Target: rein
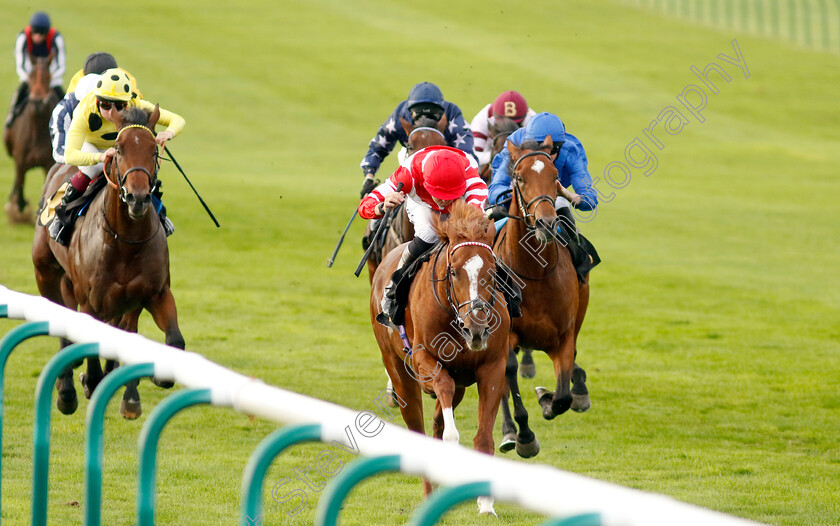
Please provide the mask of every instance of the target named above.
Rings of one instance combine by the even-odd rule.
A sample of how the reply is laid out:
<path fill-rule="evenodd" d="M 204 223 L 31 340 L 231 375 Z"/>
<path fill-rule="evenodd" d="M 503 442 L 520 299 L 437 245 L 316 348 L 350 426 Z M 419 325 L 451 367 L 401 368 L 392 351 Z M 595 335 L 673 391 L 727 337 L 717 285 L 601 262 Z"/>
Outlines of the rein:
<path fill-rule="evenodd" d="M 155 169 L 154 174 L 144 167 L 136 166 L 129 169 L 122 175 L 119 165 L 115 160 L 112 162 L 116 163 L 117 183 L 112 182 L 107 171 L 103 171 L 108 184 L 119 192 L 120 200 L 126 204 L 126 192 L 124 186 L 125 181 L 130 173 L 137 171 L 142 171 L 148 176 L 150 189 L 153 185 L 153 181 L 156 177 L 160 166 L 159 153 L 156 147 L 155 152 L 155 161 L 154 159 Z M 117 135 L 115 142 L 115 148 L 120 136 L 126 129 L 133 128 L 140 128 L 146 130 L 154 137 L 154 132 L 144 125 L 134 124 L 121 128 Z M 116 152 L 119 153 L 119 148 Z"/>
<path fill-rule="evenodd" d="M 419 127 L 412 130 L 412 131 L 408 136 L 408 140 L 412 139 L 411 138 L 416 132 L 421 131 L 431 131 L 437 134 L 442 138 L 445 140 L 445 137 L 443 133 L 439 130 L 435 128 L 429 127 Z"/>
<path fill-rule="evenodd" d="M 433 267 L 433 272 L 431 281 L 436 282 L 445 281 L 446 298 L 448 303 L 448 310 L 442 303 L 437 293 L 436 287 L 433 287 L 434 296 L 441 309 L 449 315 L 453 315 L 460 325 L 463 326 L 465 318 L 475 311 L 487 312 L 489 308 L 495 306 L 495 280 L 494 278 L 493 293 L 489 303 L 483 301 L 479 299 L 465 301 L 460 303 L 456 303 L 457 299 L 452 292 L 453 288 L 451 278 L 451 258 L 455 251 L 461 248 L 469 246 L 473 246 L 485 248 L 489 250 L 495 262 L 496 256 L 491 246 L 482 242 L 469 241 L 456 244 L 447 252 L 446 277 L 442 279 L 436 279 L 434 276 L 434 269 L 437 268 L 437 262 L 442 250 L 438 250 Z M 463 316 L 460 313 L 461 308 L 470 304 L 470 309 L 466 311 Z"/>
<path fill-rule="evenodd" d="M 161 221 L 154 221 L 158 226 L 149 237 L 143 240 L 136 241 L 134 240 L 128 240 L 121 237 L 116 233 L 109 223 L 103 206 L 101 210 L 102 216 L 104 221 L 105 231 L 115 239 L 125 244 L 134 245 L 138 245 L 145 244 L 156 236 L 161 227 Z"/>
<path fill-rule="evenodd" d="M 534 213 L 530 213 L 529 209 L 536 204 L 543 201 L 549 201 L 553 208 L 555 199 L 545 194 L 538 196 L 526 203 L 520 186 L 520 181 L 521 177 L 517 176 L 516 170 L 520 163 L 526 158 L 536 156 L 544 156 L 551 160 L 550 154 L 542 151 L 534 151 L 525 154 L 516 161 L 512 170 L 513 188 L 515 198 L 523 216 L 509 215 L 512 218 L 524 221 L 528 230 L 532 231 L 536 229 L 536 217 Z M 534 222 L 529 222 L 530 218 Z"/>

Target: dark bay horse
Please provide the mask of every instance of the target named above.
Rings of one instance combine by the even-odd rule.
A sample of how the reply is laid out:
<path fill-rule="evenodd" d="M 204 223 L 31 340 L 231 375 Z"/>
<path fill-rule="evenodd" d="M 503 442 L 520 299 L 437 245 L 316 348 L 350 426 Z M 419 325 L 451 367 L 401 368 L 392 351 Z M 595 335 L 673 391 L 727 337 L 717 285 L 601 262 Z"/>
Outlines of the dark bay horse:
<path fill-rule="evenodd" d="M 502 149 L 508 137 L 521 126 L 510 118 L 502 117 L 495 117 L 493 123 L 489 125 L 491 153 L 490 160 L 486 165 L 482 166 L 479 173 L 483 180 L 489 185 L 492 178 L 492 160 Z"/>
<path fill-rule="evenodd" d="M 402 416 L 409 430 L 424 433 L 422 391 L 436 396 L 433 426 L 434 437 L 456 444 L 459 440 L 453 412 L 463 398 L 467 385 L 478 384 L 478 429 L 473 442 L 475 450 L 491 455 L 494 451 L 493 429 L 505 381 L 509 319 L 503 297 L 495 288 L 496 260 L 490 245 L 495 231 L 491 222 L 476 208 L 461 201 L 456 201 L 447 220 L 437 221 L 436 228 L 442 243 L 418 272 L 411 286 L 405 316 L 406 346 L 398 333 L 375 322 L 383 291 L 402 253 L 402 245 L 388 254 L 374 275 L 370 303 L 371 321 L 384 364 L 399 399 Z M 493 513 L 493 500 L 488 497 L 479 497 L 480 513 Z M 431 485 L 424 480 L 423 485 L 426 496 L 431 492 Z"/>
<path fill-rule="evenodd" d="M 509 343 L 510 350 L 506 373 L 514 404 L 514 418 L 519 426 L 518 435 L 505 399 L 503 405 L 503 451 L 509 451 L 515 445 L 517 452 L 524 457 L 536 455 L 540 448 L 528 424 L 528 416 L 520 398 L 516 374 L 516 348 L 542 349 L 552 359 L 556 380 L 556 391 L 541 391 L 540 402 L 544 418 L 551 419 L 571 408 L 581 412 L 589 408 L 589 399 L 585 384 L 585 372 L 575 365 L 576 341 L 588 304 L 589 294 L 588 280 L 582 284 L 578 281 L 569 251 L 563 246 L 555 232 L 560 223 L 555 210 L 555 200 L 558 194 L 557 172 L 550 155 L 553 144 L 549 136 L 542 145 L 524 143 L 521 149 L 508 142 L 512 165 L 513 195 L 509 213 L 511 217 L 499 233 L 494 246 L 498 258 L 525 284 L 522 291 L 521 317 L 512 319 Z M 570 389 L 570 382 L 574 382 L 574 389 Z"/>
<path fill-rule="evenodd" d="M 15 120 L 11 126 L 4 130 L 3 140 L 8 153 L 15 161 L 15 177 L 9 199 L 4 207 L 10 223 L 34 223 L 34 215 L 31 208 L 27 208 L 28 202 L 24 197 L 24 182 L 27 171 L 35 167 L 43 168 L 45 176 L 54 163 L 49 130 L 49 120 L 52 112 L 58 101 L 58 95 L 50 86 L 51 81 L 50 64 L 55 55 L 54 51 L 47 57 L 29 57 L 33 66 L 28 79 L 28 99 L 22 112 Z"/>
<path fill-rule="evenodd" d="M 97 319 L 131 332 L 136 332 L 140 313 L 144 308 L 150 312 L 159 328 L 165 332 L 166 344 L 183 349 L 185 344 L 178 326 L 175 302 L 170 289 L 169 256 L 165 233 L 152 202 L 152 188 L 156 181 L 159 163 L 154 131 L 159 115 L 157 106 L 151 115 L 137 108 L 128 108 L 115 122 L 118 132 L 115 145 L 117 154 L 105 164 L 106 187 L 90 204 L 86 214 L 77 220 L 69 247 L 65 248 L 50 238 L 46 226 L 36 226 L 33 248 L 36 281 L 41 295 L 57 303 L 91 315 Z M 72 368 L 68 368 L 57 382 L 59 410 L 66 414 L 73 414 L 78 404 L 72 376 Z M 117 365 L 107 360 L 104 374 L 98 357 L 87 361 L 87 374 L 80 375 L 87 398 L 105 375 Z M 136 380 L 126 386 L 120 412 L 127 419 L 137 418 L 142 413 Z M 52 173 L 42 194 L 45 200 L 76 171 L 74 166 Z M 172 387 L 172 382 L 154 382 L 162 387 Z"/>
<path fill-rule="evenodd" d="M 413 124 L 401 118 L 401 125 L 409 137 L 405 148 L 405 158 L 426 147 L 446 144 L 444 132 L 448 124 L 445 114 L 440 121 L 436 122 L 428 117 L 421 117 Z M 405 211 L 405 206 L 400 206 L 392 219 L 389 227 L 384 233 L 382 239 L 374 241 L 382 245 L 378 250 L 374 250 L 368 260 L 369 277 L 371 281 L 378 265 L 385 256 L 398 245 L 414 238 L 414 228 Z"/>

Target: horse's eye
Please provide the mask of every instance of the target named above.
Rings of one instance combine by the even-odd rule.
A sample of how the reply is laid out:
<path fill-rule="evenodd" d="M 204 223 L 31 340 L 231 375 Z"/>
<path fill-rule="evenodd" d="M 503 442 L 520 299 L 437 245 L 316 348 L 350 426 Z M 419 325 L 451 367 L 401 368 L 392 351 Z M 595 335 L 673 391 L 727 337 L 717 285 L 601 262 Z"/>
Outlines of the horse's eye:
<path fill-rule="evenodd" d="M 454 270 L 450 270 L 450 276 L 454 278 L 455 276 L 456 278 L 457 274 L 455 270 L 453 269 Z"/>

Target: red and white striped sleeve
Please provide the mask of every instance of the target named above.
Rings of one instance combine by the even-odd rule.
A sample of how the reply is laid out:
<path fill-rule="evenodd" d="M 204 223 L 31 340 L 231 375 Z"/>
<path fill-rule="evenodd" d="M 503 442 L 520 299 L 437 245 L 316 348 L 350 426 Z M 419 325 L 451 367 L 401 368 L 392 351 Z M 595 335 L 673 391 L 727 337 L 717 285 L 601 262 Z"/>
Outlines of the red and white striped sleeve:
<path fill-rule="evenodd" d="M 396 191 L 397 186 L 401 181 L 404 185 L 401 191 L 408 195 L 413 188 L 413 179 L 410 172 L 406 167 L 400 166 L 386 181 L 378 186 L 362 200 L 359 206 L 359 215 L 365 219 L 371 219 L 383 217 L 376 213 L 376 208 L 380 203 L 384 201 L 386 196 Z"/>
<path fill-rule="evenodd" d="M 470 156 L 465 156 L 469 161 L 470 166 L 466 170 L 466 190 L 464 196 L 466 202 L 473 205 L 482 210 L 485 203 L 488 197 L 488 188 L 486 184 L 479 175 L 476 161 Z"/>

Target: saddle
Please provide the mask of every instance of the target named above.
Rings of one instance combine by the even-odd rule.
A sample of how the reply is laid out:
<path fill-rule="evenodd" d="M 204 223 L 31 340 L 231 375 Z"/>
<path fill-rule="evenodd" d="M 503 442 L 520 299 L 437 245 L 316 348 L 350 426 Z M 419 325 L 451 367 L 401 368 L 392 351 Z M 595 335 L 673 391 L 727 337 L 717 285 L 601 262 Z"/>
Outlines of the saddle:
<path fill-rule="evenodd" d="M 414 261 L 402 269 L 402 272 L 398 276 L 393 291 L 395 300 L 393 312 L 388 313 L 395 326 L 405 325 L 405 310 L 407 303 L 412 282 L 414 278 L 424 263 L 428 261 L 433 254 L 440 251 L 444 245 L 443 243 L 437 243 L 421 255 Z M 377 315 L 377 321 L 386 326 L 392 326 L 388 322 L 384 315 L 386 313 L 381 313 Z"/>
<path fill-rule="evenodd" d="M 93 179 L 83 194 L 78 198 L 67 204 L 62 217 L 68 226 L 72 228 L 77 218 L 85 213 L 90 203 L 107 183 L 104 176 L 100 175 Z M 54 194 L 44 201 L 39 208 L 38 220 L 40 225 L 48 227 L 58 213 L 57 208 L 70 183 L 69 179 L 61 184 Z"/>

